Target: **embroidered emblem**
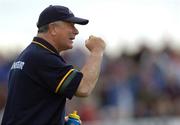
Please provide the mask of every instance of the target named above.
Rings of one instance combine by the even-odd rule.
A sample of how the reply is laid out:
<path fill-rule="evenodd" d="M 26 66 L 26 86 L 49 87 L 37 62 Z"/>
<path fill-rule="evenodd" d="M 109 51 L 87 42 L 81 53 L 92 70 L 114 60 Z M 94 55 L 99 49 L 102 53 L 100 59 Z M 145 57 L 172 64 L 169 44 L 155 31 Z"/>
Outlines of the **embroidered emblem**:
<path fill-rule="evenodd" d="M 16 61 L 18 62 L 14 62 L 11 68 L 12 69 L 21 69 L 22 70 L 25 63 L 21 61 Z"/>

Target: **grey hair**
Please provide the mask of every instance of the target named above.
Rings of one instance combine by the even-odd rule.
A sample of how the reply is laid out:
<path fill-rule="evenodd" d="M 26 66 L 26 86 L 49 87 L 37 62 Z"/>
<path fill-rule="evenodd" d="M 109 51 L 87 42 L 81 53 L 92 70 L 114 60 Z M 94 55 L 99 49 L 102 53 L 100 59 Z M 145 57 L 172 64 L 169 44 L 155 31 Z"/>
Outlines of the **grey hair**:
<path fill-rule="evenodd" d="M 49 28 L 48 24 L 46 25 L 41 26 L 38 30 L 38 33 L 46 33 L 47 32 Z"/>
<path fill-rule="evenodd" d="M 38 33 L 46 33 L 47 32 L 49 28 L 49 24 L 46 24 L 46 25 L 41 26 L 38 30 Z M 57 21 L 50 23 L 51 24 L 57 24 L 55 25 L 59 24 L 62 25 L 63 23 L 63 21 Z"/>

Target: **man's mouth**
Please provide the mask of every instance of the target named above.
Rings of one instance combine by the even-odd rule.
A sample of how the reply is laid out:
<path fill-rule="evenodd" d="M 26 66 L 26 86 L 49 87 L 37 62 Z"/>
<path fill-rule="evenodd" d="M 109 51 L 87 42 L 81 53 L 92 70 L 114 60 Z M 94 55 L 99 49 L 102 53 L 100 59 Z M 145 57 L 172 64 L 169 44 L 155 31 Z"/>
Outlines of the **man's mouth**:
<path fill-rule="evenodd" d="M 72 40 L 70 41 L 72 41 L 76 38 L 73 37 L 68 39 Z"/>

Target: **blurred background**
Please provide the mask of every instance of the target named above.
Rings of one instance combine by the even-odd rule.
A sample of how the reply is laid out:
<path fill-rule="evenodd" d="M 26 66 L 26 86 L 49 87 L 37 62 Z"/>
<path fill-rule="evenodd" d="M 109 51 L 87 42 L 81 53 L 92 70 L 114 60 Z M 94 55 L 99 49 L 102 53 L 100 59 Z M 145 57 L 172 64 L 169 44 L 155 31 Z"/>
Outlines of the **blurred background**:
<path fill-rule="evenodd" d="M 78 68 L 82 67 L 89 53 L 84 46 L 84 42 L 91 34 L 102 37 L 107 42 L 107 48 L 105 53 L 100 76 L 96 87 L 90 97 L 86 98 L 77 98 L 75 97 L 67 102 L 67 114 L 71 113 L 73 110 L 77 110 L 84 125 L 114 125 L 112 124 L 122 125 L 180 125 L 180 107 L 180 38 L 180 0 L 73 0 L 33 0 L 29 1 L 17 0 L 0 0 L 0 14 L 1 18 L 0 23 L 0 94 L 0 118 L 2 116 L 7 97 L 8 73 L 13 61 L 26 46 L 31 43 L 32 39 L 37 32 L 36 22 L 41 11 L 48 6 L 57 4 L 69 7 L 76 16 L 87 18 L 91 22 L 86 26 L 76 25 L 80 33 L 76 38 L 73 49 L 62 53 L 66 61 Z"/>

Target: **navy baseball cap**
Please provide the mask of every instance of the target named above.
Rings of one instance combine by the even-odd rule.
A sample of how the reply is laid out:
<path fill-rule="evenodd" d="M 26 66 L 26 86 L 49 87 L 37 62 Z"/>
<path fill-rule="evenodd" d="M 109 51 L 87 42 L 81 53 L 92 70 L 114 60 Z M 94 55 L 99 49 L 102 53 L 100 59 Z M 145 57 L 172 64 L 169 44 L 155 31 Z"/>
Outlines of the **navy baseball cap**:
<path fill-rule="evenodd" d="M 56 5 L 50 5 L 50 6 L 43 10 L 40 15 L 37 23 L 37 27 L 39 28 L 44 25 L 51 23 L 51 22 L 60 21 L 60 20 L 63 21 L 71 22 L 77 24 L 84 25 L 88 24 L 89 20 L 77 17 L 75 17 L 71 10 L 68 10 L 70 9 L 64 6 Z"/>

